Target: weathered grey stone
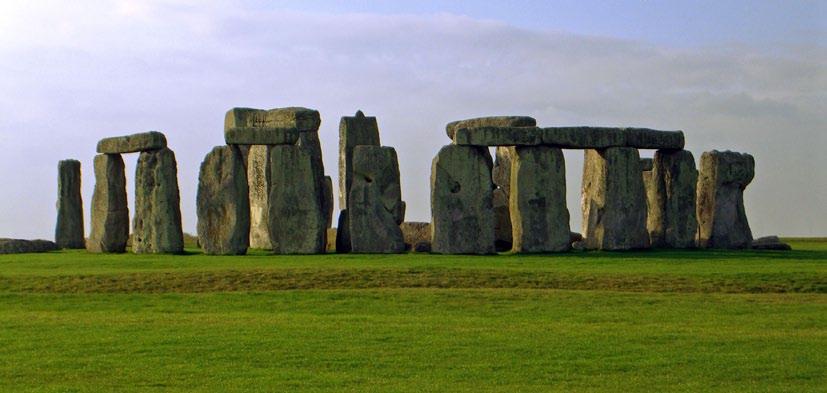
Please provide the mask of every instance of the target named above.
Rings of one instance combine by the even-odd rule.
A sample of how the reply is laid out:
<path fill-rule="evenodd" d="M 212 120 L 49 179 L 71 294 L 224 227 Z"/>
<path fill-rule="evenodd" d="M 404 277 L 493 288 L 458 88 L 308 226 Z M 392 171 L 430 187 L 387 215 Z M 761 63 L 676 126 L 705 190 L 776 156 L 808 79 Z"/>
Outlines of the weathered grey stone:
<path fill-rule="evenodd" d="M 352 180 L 352 160 L 354 147 L 361 145 L 379 146 L 380 144 L 378 125 L 375 117 L 366 117 L 361 111 L 357 111 L 354 117 L 349 117 L 346 116 L 341 118 L 339 129 L 339 206 L 342 207 L 346 206 Z"/>
<path fill-rule="evenodd" d="M 337 253 L 347 253 L 351 252 L 351 242 L 349 230 L 349 222 L 347 209 L 341 209 L 337 222 L 337 227 L 335 247 Z"/>
<path fill-rule="evenodd" d="M 751 248 L 761 250 L 776 250 L 787 251 L 792 249 L 790 245 L 781 241 L 777 236 L 766 236 L 756 239 L 754 239 L 751 244 Z"/>
<path fill-rule="evenodd" d="M 234 108 L 228 111 L 225 117 L 225 130 L 235 128 L 255 128 L 294 129 L 300 132 L 313 131 L 318 131 L 321 121 L 319 111 L 301 107 L 287 107 L 266 110 L 249 108 Z"/>
<path fill-rule="evenodd" d="M 151 131 L 147 132 L 123 136 L 106 138 L 99 141 L 97 147 L 97 153 L 114 154 L 158 150 L 165 148 L 167 145 L 166 137 L 163 133 L 156 131 Z"/>
<path fill-rule="evenodd" d="M 652 171 L 654 166 L 654 159 L 652 158 L 641 158 L 640 160 L 641 170 L 645 172 L 648 171 Z"/>
<path fill-rule="evenodd" d="M 494 215 L 495 249 L 499 252 L 511 250 L 513 246 L 512 225 L 509 201 L 509 196 L 503 188 L 495 188 L 492 194 L 492 204 Z"/>
<path fill-rule="evenodd" d="M 491 117 L 484 117 L 455 121 L 447 124 L 446 129 L 446 133 L 452 140 L 457 130 L 463 128 L 474 128 L 490 126 L 497 127 L 532 127 L 536 126 L 536 121 L 534 118 L 526 116 L 495 116 Z"/>
<path fill-rule="evenodd" d="M 266 145 L 295 144 L 299 137 L 299 133 L 296 129 L 278 128 L 230 128 L 225 131 L 225 142 L 229 145 Z"/>
<path fill-rule="evenodd" d="M 494 217 L 492 201 L 493 184 L 491 179 L 492 161 L 490 154 L 486 148 L 469 146 L 449 145 L 443 147 L 433 160 L 431 176 L 432 251 L 436 253 L 449 254 L 489 254 L 495 252 L 494 228 Z"/>
<path fill-rule="evenodd" d="M 53 251 L 55 251 L 59 249 L 58 245 L 54 242 L 46 240 L 34 240 L 14 239 L 0 238 L 0 254 L 38 253 Z"/>
<path fill-rule="evenodd" d="M 704 248 L 723 248 L 728 249 L 749 248 L 753 238 L 745 212 L 743 198 L 744 190 L 754 177 L 754 159 L 750 154 L 731 152 L 708 151 L 702 154 L 700 162 L 700 172 L 697 188 L 697 207 L 696 211 L 699 228 L 699 237 L 698 246 Z"/>
<path fill-rule="evenodd" d="M 579 242 L 583 240 L 583 235 L 577 232 L 571 232 L 570 235 L 570 243 L 572 243 Z"/>
<path fill-rule="evenodd" d="M 321 204 L 321 182 L 316 180 L 312 156 L 303 148 L 293 145 L 279 145 L 271 148 L 270 154 L 271 182 L 269 201 L 269 230 L 273 252 L 280 254 L 306 254 L 323 253 L 325 249 L 326 223 Z"/>
<path fill-rule="evenodd" d="M 458 128 L 454 135 L 454 143 L 460 145 L 485 146 L 524 146 L 547 145 L 563 148 L 580 149 L 604 149 L 610 147 L 632 147 L 642 149 L 682 149 L 684 145 L 684 136 L 682 131 L 663 131 L 640 128 L 573 127 L 550 127 L 546 128 L 528 127 L 511 127 L 481 126 L 470 128 Z"/>
<path fill-rule="evenodd" d="M 512 146 L 498 146 L 496 149 L 496 157 L 493 169 L 492 170 L 492 180 L 497 187 L 503 189 L 506 195 L 510 195 L 511 167 L 511 162 L 516 148 Z"/>
<path fill-rule="evenodd" d="M 644 181 L 646 189 L 648 210 L 647 219 L 647 227 L 650 237 L 650 243 L 652 247 L 684 248 L 693 248 L 696 244 L 697 229 L 696 208 L 696 187 L 698 175 L 691 152 L 683 150 L 658 150 L 655 154 L 653 169 L 644 173 Z"/>
<path fill-rule="evenodd" d="M 60 248 L 73 249 L 81 249 L 85 248 L 83 213 L 81 190 L 81 163 L 76 160 L 64 160 L 59 162 L 58 169 L 58 187 L 57 220 L 55 235 L 55 242 Z"/>
<path fill-rule="evenodd" d="M 269 230 L 269 197 L 271 185 L 270 151 L 273 146 L 261 145 L 251 145 L 247 157 L 247 172 L 250 212 L 250 248 L 272 250 Z"/>
<path fill-rule="evenodd" d="M 232 146 L 220 146 L 214 148 L 205 158 L 201 165 L 197 195 L 198 237 L 200 244 L 206 254 L 215 255 L 246 255 L 250 239 L 250 210 L 247 179 L 240 150 Z"/>
<path fill-rule="evenodd" d="M 649 236 L 646 228 L 647 210 L 645 191 L 641 174 L 640 157 L 637 149 L 625 147 L 613 147 L 601 150 L 586 150 L 585 155 L 582 185 L 582 207 L 583 217 L 584 247 L 588 249 L 617 250 L 640 249 L 649 247 Z"/>
<path fill-rule="evenodd" d="M 426 242 L 430 245 L 431 227 L 430 223 L 424 222 L 402 222 L 400 225 L 406 249 L 412 250 L 419 242 Z"/>
<path fill-rule="evenodd" d="M 513 251 L 527 253 L 567 251 L 570 247 L 570 237 L 569 214 L 566 203 L 565 161 L 561 149 L 544 146 L 535 147 L 516 147 L 512 158 L 510 208 L 513 238 Z"/>
<path fill-rule="evenodd" d="M 132 250 L 136 253 L 183 253 L 183 236 L 181 220 L 179 188 L 177 178 L 177 166 L 175 155 L 172 150 L 165 148 L 161 150 L 146 152 L 142 152 L 139 156 L 136 169 L 135 188 L 135 213 L 133 219 Z"/>
<path fill-rule="evenodd" d="M 91 229 L 90 236 L 86 244 L 87 251 L 97 253 L 124 253 L 129 236 L 129 216 L 127 200 L 125 171 L 122 156 L 118 154 L 100 154 L 94 157 L 95 186 L 92 199 L 91 212 Z"/>
<path fill-rule="evenodd" d="M 396 253 L 404 251 L 405 245 L 400 227 L 402 220 L 399 215 L 402 210 L 401 191 L 396 151 L 391 147 L 367 146 L 354 146 L 352 160 L 352 182 L 347 204 L 349 230 L 352 252 L 361 253 Z"/>
<path fill-rule="evenodd" d="M 326 228 L 330 228 L 332 225 L 334 205 L 334 201 L 332 179 L 330 176 L 324 176 L 322 184 L 322 205 L 323 213 L 326 223 Z"/>

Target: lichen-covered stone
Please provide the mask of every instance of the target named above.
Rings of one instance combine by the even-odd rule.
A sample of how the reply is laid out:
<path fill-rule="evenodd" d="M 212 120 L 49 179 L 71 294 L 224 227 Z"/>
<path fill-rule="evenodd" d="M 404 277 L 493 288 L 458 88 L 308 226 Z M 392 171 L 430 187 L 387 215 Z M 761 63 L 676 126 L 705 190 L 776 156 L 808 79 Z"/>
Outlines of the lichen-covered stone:
<path fill-rule="evenodd" d="M 648 211 L 647 226 L 652 247 L 683 248 L 693 248 L 696 244 L 697 229 L 696 208 L 696 187 L 698 175 L 691 152 L 684 150 L 658 150 L 655 154 L 651 171 L 644 172 L 644 182 L 646 186 Z"/>
<path fill-rule="evenodd" d="M 271 184 L 269 198 L 269 230 L 273 252 L 280 254 L 308 254 L 323 253 L 325 249 L 326 224 L 321 205 L 321 183 L 315 176 L 312 156 L 303 148 L 293 145 L 279 145 L 272 147 L 270 152 Z"/>
<path fill-rule="evenodd" d="M 495 252 L 494 226 L 494 217 L 492 199 L 493 184 L 491 178 L 491 172 L 493 164 L 490 154 L 486 148 L 469 146 L 449 145 L 442 148 L 432 162 L 431 180 L 432 252 L 447 254 L 489 254 Z"/>
<path fill-rule="evenodd" d="M 247 179 L 240 150 L 231 146 L 220 146 L 214 148 L 205 158 L 200 168 L 197 196 L 198 236 L 199 242 L 205 253 L 212 255 L 246 255 L 250 239 L 250 211 Z"/>
<path fill-rule="evenodd" d="M 603 149 L 611 147 L 632 147 L 642 149 L 682 149 L 685 143 L 683 131 L 664 131 L 641 128 L 576 127 L 550 127 L 544 128 L 530 127 L 477 126 L 473 127 L 457 128 L 454 132 L 454 143 L 460 145 L 483 146 L 526 146 L 545 145 L 563 148 L 582 149 Z"/>
<path fill-rule="evenodd" d="M 126 190 L 126 181 L 124 164 L 121 154 L 98 154 L 94 159 L 95 186 L 92 199 L 91 212 L 91 229 L 90 236 L 86 244 L 87 251 L 95 253 L 121 253 L 125 252 L 129 234 L 129 215 Z"/>
<path fill-rule="evenodd" d="M 113 137 L 103 139 L 98 142 L 97 148 L 97 152 L 103 154 L 110 154 L 131 153 L 136 152 L 158 150 L 166 148 L 167 144 L 166 138 L 163 133 L 156 131 L 140 133 L 125 136 Z"/>
<path fill-rule="evenodd" d="M 526 116 L 494 116 L 492 117 L 485 117 L 475 118 L 451 122 L 446 125 L 446 133 L 449 138 L 453 139 L 457 129 L 466 128 L 493 127 L 532 127 L 536 126 L 536 121 L 534 118 Z"/>
<path fill-rule="evenodd" d="M 380 141 L 377 121 L 375 117 L 366 117 L 361 111 L 357 111 L 354 117 L 349 117 L 346 116 L 341 118 L 339 129 L 339 206 L 342 207 L 346 206 L 352 180 L 352 160 L 354 147 L 359 145 L 380 146 Z"/>
<path fill-rule="evenodd" d="M 270 151 L 273 146 L 261 145 L 253 145 L 249 147 L 247 158 L 247 173 L 250 213 L 250 248 L 272 250 L 269 229 L 269 197 L 271 184 Z"/>
<path fill-rule="evenodd" d="M 354 147 L 352 166 L 353 173 L 350 193 L 347 203 L 351 251 L 358 253 L 396 253 L 404 251 L 405 246 L 400 226 L 401 220 L 398 216 L 402 205 L 397 155 L 393 147 L 385 147 L 360 145 Z"/>
<path fill-rule="evenodd" d="M 702 154 L 700 162 L 700 172 L 697 188 L 697 206 L 696 210 L 699 229 L 699 237 L 698 246 L 704 248 L 715 248 L 734 249 L 751 247 L 752 235 L 744 209 L 743 192 L 754 176 L 754 159 L 750 154 L 731 152 L 710 151 Z"/>
<path fill-rule="evenodd" d="M 513 238 L 513 251 L 528 253 L 567 251 L 570 247 L 570 237 L 569 214 L 566 204 L 565 163 L 561 149 L 544 146 L 535 147 L 516 147 L 512 158 L 510 208 Z"/>
<path fill-rule="evenodd" d="M 510 187 L 511 175 L 511 163 L 515 148 L 512 146 L 498 146 L 496 149 L 496 157 L 492 171 L 492 178 L 493 182 L 496 187 L 493 191 L 492 200 L 495 218 L 495 243 L 497 251 L 507 251 L 512 249 L 512 225 L 509 208 Z"/>
<path fill-rule="evenodd" d="M 168 147 L 161 150 L 142 152 L 139 157 L 136 169 L 135 188 L 135 214 L 133 220 L 132 248 L 134 253 L 183 253 L 183 236 L 181 220 L 179 188 L 177 178 L 177 165 L 174 153 Z"/>
<path fill-rule="evenodd" d="M 584 247 L 588 249 L 619 250 L 640 249 L 649 247 L 649 237 L 646 226 L 647 214 L 647 206 L 638 150 L 634 148 L 622 147 L 613 147 L 600 150 L 586 150 L 585 155 L 581 198 L 583 217 Z"/>
<path fill-rule="evenodd" d="M 300 133 L 307 132 L 315 132 L 320 127 L 320 116 L 318 111 L 306 108 L 296 107 L 289 107 L 266 110 L 247 108 L 234 108 L 227 112 L 225 119 L 225 140 L 227 144 L 245 144 L 249 145 L 262 144 L 270 145 L 287 144 L 294 144 L 300 139 Z"/>
<path fill-rule="evenodd" d="M 81 190 L 81 163 L 76 160 L 63 160 L 58 163 L 58 187 L 57 220 L 55 235 L 55 242 L 58 247 L 68 249 L 81 249 L 85 248 L 83 213 Z"/>

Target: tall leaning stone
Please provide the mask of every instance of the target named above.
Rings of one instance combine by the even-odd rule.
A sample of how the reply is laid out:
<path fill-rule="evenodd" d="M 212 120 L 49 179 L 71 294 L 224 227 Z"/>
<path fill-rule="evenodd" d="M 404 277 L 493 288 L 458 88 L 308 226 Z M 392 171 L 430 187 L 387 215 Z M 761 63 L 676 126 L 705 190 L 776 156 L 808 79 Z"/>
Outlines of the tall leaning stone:
<path fill-rule="evenodd" d="M 142 152 L 139 156 L 136 169 L 135 188 L 135 214 L 133 220 L 132 248 L 135 253 L 183 253 L 183 236 L 181 219 L 179 189 L 177 178 L 177 165 L 174 152 L 166 147 L 160 150 Z"/>
<path fill-rule="evenodd" d="M 702 154 L 700 162 L 700 172 L 697 188 L 697 207 L 696 212 L 699 226 L 698 245 L 703 248 L 749 248 L 753 238 L 745 212 L 743 198 L 743 193 L 746 187 L 754 177 L 754 159 L 750 154 L 731 152 L 710 151 Z"/>
<path fill-rule="evenodd" d="M 127 201 L 125 172 L 123 159 L 120 154 L 98 154 L 94 159 L 95 186 L 92 199 L 91 214 L 91 226 L 90 237 L 86 244 L 87 251 L 97 253 L 121 253 L 125 252 L 129 234 L 129 215 Z"/>
<path fill-rule="evenodd" d="M 247 181 L 242 156 L 237 147 L 229 146 L 220 146 L 214 148 L 205 158 L 200 168 L 197 196 L 197 211 L 198 221 L 197 228 L 199 241 L 205 253 L 212 255 L 242 255 L 246 253 L 249 246 L 250 211 Z"/>
<path fill-rule="evenodd" d="M 55 242 L 59 248 L 74 249 L 85 249 L 83 214 L 81 191 L 81 163 L 76 160 L 63 160 L 58 163 L 58 187 L 57 220 L 55 235 Z"/>
<path fill-rule="evenodd" d="M 535 147 L 516 147 L 513 155 L 510 186 L 510 210 L 513 233 L 513 251 L 526 253 L 567 251 L 570 247 L 570 237 L 569 214 L 566 204 L 565 165 L 562 149 L 545 146 Z"/>
<path fill-rule="evenodd" d="M 377 121 L 375 117 L 366 117 L 361 111 L 357 111 L 354 117 L 349 117 L 346 116 L 341 118 L 339 129 L 339 207 L 347 206 L 347 198 L 352 180 L 352 166 L 353 150 L 356 146 L 363 145 L 380 146 L 380 141 Z"/>
<path fill-rule="evenodd" d="M 404 217 L 397 156 L 393 147 L 363 146 L 354 147 L 352 166 L 353 170 L 350 194 L 348 198 L 349 229 L 352 253 L 398 253 L 404 251 L 405 245 L 400 225 Z"/>
<path fill-rule="evenodd" d="M 655 154 L 651 171 L 644 173 L 648 204 L 647 228 L 649 232 L 651 247 L 684 248 L 693 248 L 696 244 L 697 227 L 696 210 L 696 187 L 698 175 L 692 153 L 685 150 L 658 150 Z"/>
<path fill-rule="evenodd" d="M 251 248 L 271 250 L 272 246 L 269 231 L 269 196 L 271 184 L 270 151 L 272 147 L 267 145 L 250 145 L 247 156 L 247 173 L 249 196 L 250 218 L 250 237 L 249 244 Z"/>
<path fill-rule="evenodd" d="M 492 160 L 487 148 L 469 146 L 449 145 L 442 148 L 432 162 L 431 183 L 432 243 L 432 252 L 446 254 L 489 254 L 495 252 L 494 227 L 494 216 L 492 202 L 493 184 L 491 178 Z"/>
<path fill-rule="evenodd" d="M 626 147 L 613 147 L 599 150 L 585 150 L 581 205 L 583 216 L 584 247 L 589 249 L 618 250 L 640 249 L 649 247 L 649 236 L 647 230 L 647 205 L 638 149 Z"/>
<path fill-rule="evenodd" d="M 326 223 L 321 202 L 321 183 L 315 178 L 312 157 L 304 148 L 292 145 L 272 146 L 270 153 L 271 183 L 269 198 L 269 231 L 273 252 L 280 254 L 306 254 L 323 253 L 325 249 Z"/>

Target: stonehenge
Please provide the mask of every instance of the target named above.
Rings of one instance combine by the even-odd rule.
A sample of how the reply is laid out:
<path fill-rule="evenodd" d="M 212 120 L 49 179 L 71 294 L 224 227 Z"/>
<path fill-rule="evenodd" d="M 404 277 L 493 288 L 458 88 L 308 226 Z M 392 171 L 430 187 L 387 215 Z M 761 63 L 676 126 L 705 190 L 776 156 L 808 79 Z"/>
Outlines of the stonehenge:
<path fill-rule="evenodd" d="M 57 220 L 55 235 L 55 242 L 59 248 L 72 249 L 81 249 L 85 248 L 83 213 L 81 190 L 81 163 L 76 160 L 64 160 L 59 162 L 58 169 L 58 187 Z"/>
<path fill-rule="evenodd" d="M 432 161 L 430 177 L 431 222 L 406 222 L 397 151 L 380 143 L 378 120 L 359 111 L 353 116 L 342 116 L 339 125 L 339 215 L 334 229 L 334 180 L 325 174 L 319 129 L 322 120 L 318 111 L 301 107 L 268 109 L 232 108 L 225 114 L 224 143 L 206 154 L 199 171 L 196 207 L 198 242 L 206 255 L 245 255 L 251 247 L 282 254 L 431 252 L 436 254 L 555 253 L 576 250 L 635 250 L 651 248 L 703 248 L 785 250 L 790 248 L 776 237 L 753 238 L 745 212 L 743 192 L 754 176 L 754 158 L 748 154 L 713 150 L 702 154 L 698 168 L 691 152 L 685 149 L 684 132 L 637 128 L 583 127 L 538 127 L 536 119 L 526 116 L 499 116 L 468 119 L 447 123 L 446 134 L 452 141 L 440 149 Z M 123 154 L 138 153 L 131 238 L 133 253 L 182 253 L 184 249 L 176 159 L 163 132 L 150 132 L 100 139 L 94 161 L 95 183 L 91 206 L 90 238 L 84 240 L 80 161 L 65 160 L 58 163 L 58 194 L 55 248 L 85 248 L 92 253 L 124 253 L 131 239 Z M 570 214 L 566 201 L 566 169 L 563 149 L 583 149 L 584 159 L 581 192 L 582 234 L 570 231 Z M 654 158 L 640 158 L 641 149 L 654 150 Z M 29 248 L 9 245 L 10 251 Z"/>
<path fill-rule="evenodd" d="M 698 246 L 702 248 L 717 248 L 732 249 L 749 248 L 753 240 L 752 235 L 745 212 L 743 197 L 743 193 L 746 187 L 753 179 L 755 163 L 753 157 L 749 154 L 726 151 L 722 152 L 714 150 L 702 154 L 700 161 L 700 172 L 697 184 L 697 204 L 696 211 L 698 223 Z"/>

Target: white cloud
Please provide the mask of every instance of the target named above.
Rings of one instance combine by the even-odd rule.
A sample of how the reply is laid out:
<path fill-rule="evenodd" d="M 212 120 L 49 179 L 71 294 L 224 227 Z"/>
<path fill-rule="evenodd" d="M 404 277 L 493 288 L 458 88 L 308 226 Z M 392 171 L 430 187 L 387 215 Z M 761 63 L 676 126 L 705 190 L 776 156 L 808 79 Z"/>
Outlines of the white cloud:
<path fill-rule="evenodd" d="M 716 148 L 754 152 L 759 173 L 747 192 L 748 213 L 756 233 L 817 234 L 827 233 L 827 176 L 819 169 L 827 166 L 821 148 L 825 143 L 823 110 L 827 88 L 824 48 L 779 48 L 771 53 L 745 47 L 674 49 L 621 40 L 518 29 L 502 23 L 446 14 L 424 16 L 356 14 L 335 15 L 246 9 L 218 2 L 206 6 L 186 1 L 121 2 L 117 3 L 40 3 L 42 8 L 14 7 L 0 22 L 0 124 L 0 140 L 10 151 L 0 157 L 0 178 L 14 186 L 0 190 L 0 236 L 49 236 L 53 226 L 56 161 L 69 157 L 83 159 L 85 198 L 88 206 L 93 180 L 91 165 L 96 140 L 105 136 L 151 129 L 164 130 L 178 156 L 185 228 L 195 229 L 194 204 L 198 164 L 213 145 L 221 144 L 223 112 L 233 106 L 269 107 L 299 105 L 320 109 L 323 119 L 321 134 L 328 174 L 335 175 L 338 118 L 360 109 L 379 118 L 383 143 L 398 148 L 404 191 L 411 219 L 428 220 L 428 178 L 431 158 L 447 140 L 443 124 L 459 118 L 499 114 L 528 114 L 548 125 L 571 124 L 633 125 L 686 130 L 688 146 L 699 158 L 701 151 Z M 578 197 L 580 153 L 568 153 L 569 205 L 575 226 L 579 223 Z"/>

